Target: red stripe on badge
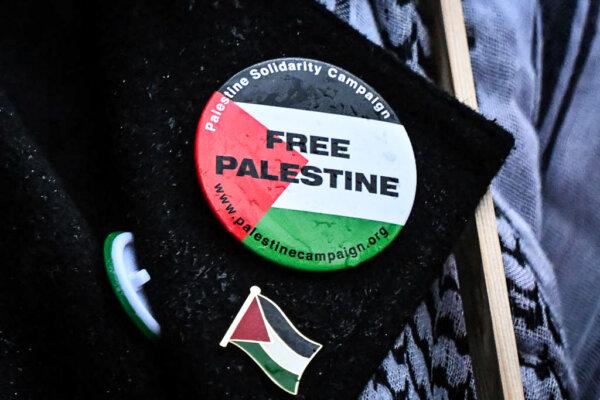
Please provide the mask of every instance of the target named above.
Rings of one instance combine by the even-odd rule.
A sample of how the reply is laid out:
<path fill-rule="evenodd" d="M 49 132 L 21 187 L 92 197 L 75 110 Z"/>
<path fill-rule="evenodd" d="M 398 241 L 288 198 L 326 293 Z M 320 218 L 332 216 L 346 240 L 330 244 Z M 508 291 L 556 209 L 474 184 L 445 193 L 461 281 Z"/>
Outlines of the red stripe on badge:
<path fill-rule="evenodd" d="M 214 92 L 204 109 L 198 124 L 196 136 L 195 156 L 198 175 L 202 189 L 211 207 L 230 232 L 239 240 L 243 240 L 269 210 L 274 202 L 291 183 L 279 180 L 282 163 L 298 165 L 301 169 L 308 161 L 297 151 L 287 151 L 285 142 L 277 143 L 271 148 L 267 148 L 267 128 L 226 96 L 219 92 Z"/>

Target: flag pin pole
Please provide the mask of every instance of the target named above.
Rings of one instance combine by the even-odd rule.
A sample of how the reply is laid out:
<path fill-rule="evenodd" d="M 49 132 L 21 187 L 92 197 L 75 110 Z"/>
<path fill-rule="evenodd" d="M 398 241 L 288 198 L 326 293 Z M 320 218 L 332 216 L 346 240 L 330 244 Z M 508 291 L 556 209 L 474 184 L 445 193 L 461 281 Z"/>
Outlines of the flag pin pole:
<path fill-rule="evenodd" d="M 223 337 L 219 344 L 222 347 L 226 347 L 230 339 L 242 318 L 245 314 L 254 299 L 260 294 L 261 290 L 258 286 L 252 286 L 250 289 L 250 293 L 241 307 L 236 316 Z"/>

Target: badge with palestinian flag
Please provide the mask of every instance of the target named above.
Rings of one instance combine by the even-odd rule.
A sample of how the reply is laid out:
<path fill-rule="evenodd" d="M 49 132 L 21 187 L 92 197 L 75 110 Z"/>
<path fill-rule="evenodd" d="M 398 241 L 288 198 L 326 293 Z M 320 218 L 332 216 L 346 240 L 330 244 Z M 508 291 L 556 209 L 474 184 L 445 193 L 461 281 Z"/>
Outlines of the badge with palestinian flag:
<path fill-rule="evenodd" d="M 232 343 L 250 356 L 273 382 L 288 393 L 297 394 L 301 376 L 310 362 L 322 346 L 306 337 L 296 329 L 283 312 L 273 301 L 260 294 L 260 288 L 254 286 L 250 289 L 250 293 L 220 343 L 221 347 L 226 347 L 228 343 Z"/>
<path fill-rule="evenodd" d="M 355 266 L 377 255 L 396 238 L 406 223 L 412 208 L 416 190 L 416 164 L 409 136 L 393 110 L 377 92 L 362 80 L 339 67 L 319 61 L 299 58 L 285 58 L 262 62 L 240 71 L 212 95 L 205 107 L 198 124 L 195 149 L 196 165 L 201 186 L 210 206 L 227 230 L 252 250 L 277 264 L 312 271 L 330 271 Z"/>

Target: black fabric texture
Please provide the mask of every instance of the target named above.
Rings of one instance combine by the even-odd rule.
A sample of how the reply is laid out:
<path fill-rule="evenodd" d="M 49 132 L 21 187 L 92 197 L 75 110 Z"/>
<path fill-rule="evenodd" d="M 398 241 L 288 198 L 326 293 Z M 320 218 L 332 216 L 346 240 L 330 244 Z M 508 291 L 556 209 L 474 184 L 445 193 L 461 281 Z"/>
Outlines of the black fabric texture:
<path fill-rule="evenodd" d="M 278 399 L 290 397 L 275 386 L 244 353 L 233 347 L 219 348 L 220 340 L 253 285 L 278 304 L 302 333 L 324 345 L 302 377 L 298 399 L 347 399 L 357 396 L 389 350 L 401 327 L 428 288 L 477 203 L 512 146 L 510 135 L 436 89 L 314 3 L 299 1 L 238 0 L 205 3 L 100 2 L 92 11 L 73 3 L 33 4 L 18 2 L 0 16 L 0 88 L 0 192 L 3 271 L 6 278 L 0 282 L 0 352 L 10 361 L 0 364 L 0 394 L 18 392 L 25 398 L 135 398 Z M 259 61 L 287 56 L 320 59 L 352 72 L 377 90 L 392 107 L 407 130 L 415 152 L 418 181 L 414 209 L 400 236 L 378 257 L 352 270 L 323 274 L 300 272 L 276 266 L 250 252 L 227 233 L 206 204 L 197 182 L 192 152 L 197 121 L 208 97 L 238 71 Z M 133 231 L 139 260 L 152 277 L 145 290 L 163 330 L 158 348 L 145 341 L 121 309 L 111 291 L 102 263 L 102 240 L 115 229 Z"/>
<path fill-rule="evenodd" d="M 84 12 L 68 3 L 16 2 L 3 5 L 0 15 L 0 210 L 0 272 L 0 399 L 165 399 L 162 389 L 159 356 L 123 312 L 109 285 L 103 264 L 102 245 L 105 235 L 126 220 L 125 198 L 114 183 L 110 138 L 101 109 L 105 103 L 100 94 L 101 81 L 88 40 L 91 35 Z"/>

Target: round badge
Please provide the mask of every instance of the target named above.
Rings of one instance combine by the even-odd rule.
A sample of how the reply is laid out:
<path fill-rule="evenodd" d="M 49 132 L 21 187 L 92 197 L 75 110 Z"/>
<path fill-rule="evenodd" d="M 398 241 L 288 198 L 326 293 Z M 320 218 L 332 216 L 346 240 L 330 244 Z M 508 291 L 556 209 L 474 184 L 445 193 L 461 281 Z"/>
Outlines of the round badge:
<path fill-rule="evenodd" d="M 390 106 L 374 89 L 357 77 L 339 67 L 321 61 L 299 58 L 281 58 L 262 62 L 240 71 L 211 96 L 198 123 L 195 150 L 196 165 L 201 186 L 212 209 L 228 231 L 252 250 L 277 264 L 312 271 L 329 271 L 355 266 L 377 255 L 396 238 L 408 219 L 416 191 L 416 168 L 413 150 L 405 129 Z"/>
<path fill-rule="evenodd" d="M 107 272 L 112 288 L 123 308 L 131 319 L 144 335 L 153 340 L 160 338 L 160 326 L 154 317 L 144 294 L 143 287 L 150 279 L 148 272 L 137 265 L 132 232 L 113 232 L 106 237 L 104 244 L 104 259 Z"/>

